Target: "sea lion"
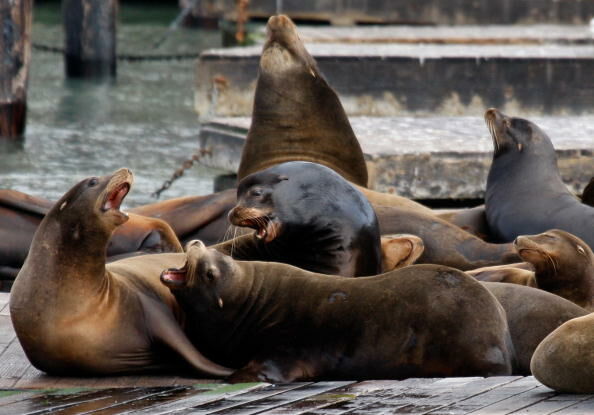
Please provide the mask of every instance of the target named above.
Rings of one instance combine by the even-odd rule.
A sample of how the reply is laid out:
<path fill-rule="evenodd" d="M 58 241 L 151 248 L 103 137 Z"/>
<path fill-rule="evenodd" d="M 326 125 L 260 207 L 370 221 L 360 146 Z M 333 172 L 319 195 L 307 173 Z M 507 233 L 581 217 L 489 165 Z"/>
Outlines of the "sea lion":
<path fill-rule="evenodd" d="M 397 233 L 404 233 L 416 235 L 422 239 L 425 247 L 424 252 L 416 263 L 439 264 L 449 266 L 462 270 L 468 270 L 482 267 L 517 262 L 521 261 L 512 244 L 495 244 L 486 242 L 454 225 L 439 218 L 435 215 L 403 208 L 393 207 L 375 207 L 380 227 L 380 231 L 382 235 Z"/>
<path fill-rule="evenodd" d="M 555 295 L 539 289 L 519 285 L 494 282 L 483 282 L 484 286 L 494 295 L 505 310 L 508 324 L 514 346 L 516 359 L 513 374 L 530 375 L 530 361 L 539 343 L 551 332 L 568 320 L 588 314 L 586 310 L 567 300 Z"/>
<path fill-rule="evenodd" d="M 365 197 L 351 184 L 333 170 L 320 164 L 301 161 L 294 161 L 276 165 L 246 176 L 239 184 L 237 191 L 237 204 L 229 213 L 229 220 L 234 225 L 256 229 L 254 244 L 259 254 L 242 255 L 245 251 L 239 249 L 233 252 L 233 257 L 239 259 L 274 261 L 290 264 L 310 271 L 347 277 L 373 275 L 381 272 L 380 234 L 375 212 Z"/>
<path fill-rule="evenodd" d="M 385 235 L 381 237 L 382 267 L 382 272 L 386 272 L 414 264 L 422 254 L 424 250 L 424 244 L 421 238 L 417 236 L 409 234 L 394 234 L 392 235 Z"/>
<path fill-rule="evenodd" d="M 160 284 L 157 270 L 178 261 L 156 261 L 148 257 L 131 258 L 136 267 L 131 266 L 125 260 L 106 266 L 105 255 L 109 238 L 114 229 L 129 219 L 119 208 L 132 183 L 132 174 L 126 169 L 120 169 L 112 175 L 85 179 L 68 191 L 47 213 L 36 231 L 28 256 L 14 283 L 10 299 L 10 311 L 14 329 L 27 357 L 36 368 L 54 375 L 99 375 L 151 371 L 177 367 L 171 353 L 165 353 L 167 348 L 172 349 L 193 368 L 206 375 L 223 376 L 230 374 L 229 370 L 206 359 L 190 344 L 180 325 L 181 313 L 171 293 Z M 170 254 L 171 258 L 179 260 L 182 254 Z"/>
<path fill-rule="evenodd" d="M 318 69 L 317 64 L 305 48 L 292 21 L 286 15 L 270 16 L 266 27 L 267 37 L 260 59 L 258 76 L 255 93 L 251 127 L 248 132 L 238 171 L 238 181 L 252 173 L 286 161 L 300 160 L 319 163 L 331 168 L 352 182 L 367 187 L 367 169 L 360 146 L 339 100 Z"/>
<path fill-rule="evenodd" d="M 472 270 L 467 270 L 466 273 L 483 282 L 494 282 L 509 283 L 538 288 L 535 275 L 534 268 L 528 263 L 520 263 L 516 264 L 509 264 L 496 266 L 484 267 Z"/>
<path fill-rule="evenodd" d="M 179 239 L 184 243 L 194 239 L 199 239 L 210 245 L 221 242 L 226 239 L 226 232 L 229 226 L 227 219 L 228 212 L 236 205 L 236 189 L 231 189 L 203 196 L 190 196 L 171 199 L 140 206 L 130 209 L 129 212 L 164 220 L 170 225 Z"/>
<path fill-rule="evenodd" d="M 36 197 L 13 190 L 0 190 L 0 265 L 17 272 L 25 260 L 36 230 L 44 217 L 54 205 L 53 201 Z M 165 221 L 155 218 L 151 218 L 136 214 L 130 213 L 128 221 L 116 228 L 110 239 L 107 249 L 108 262 L 124 256 L 141 253 L 178 252 L 183 252 L 181 244 L 171 227 Z M 4 274 L 0 268 L 0 275 Z"/>
<path fill-rule="evenodd" d="M 430 213 L 430 209 L 409 199 L 395 195 L 385 194 L 368 189 L 368 172 L 363 153 L 338 97 L 320 72 L 315 60 L 308 52 L 300 39 L 295 25 L 286 15 L 271 16 L 267 24 L 267 39 L 260 58 L 251 124 L 243 150 L 238 171 L 238 182 L 250 174 L 280 163 L 297 160 L 314 162 L 327 166 L 358 186 L 373 205 L 390 205 L 401 206 Z"/>
<path fill-rule="evenodd" d="M 546 337 L 538 346 L 533 355 L 531 363 L 531 370 L 536 379 L 554 390 L 565 393 L 594 394 L 594 312 L 585 316 L 579 317 L 566 322 Z"/>
<path fill-rule="evenodd" d="M 325 379 L 374 379 L 439 376 L 485 376 L 510 374 L 513 351 L 503 310 L 494 297 L 479 283 L 462 272 L 448 267 L 429 265 L 414 265 L 374 277 L 348 278 L 312 273 L 286 264 L 235 260 L 195 240 L 187 246 L 187 261 L 183 267 L 165 270 L 161 276 L 162 282 L 170 288 L 189 317 L 188 335 L 205 355 L 226 365 L 241 367 L 226 380 L 233 382 L 265 381 L 273 383 Z"/>
<path fill-rule="evenodd" d="M 538 235 L 520 236 L 513 242 L 521 258 L 532 264 L 535 270 L 535 277 L 538 287 L 567 299 L 586 309 L 593 309 L 594 285 L 594 255 L 588 245 L 581 239 L 565 231 L 554 229 Z"/>
<path fill-rule="evenodd" d="M 446 211 L 445 212 L 435 211 L 435 213 L 439 218 L 449 222 L 480 238 L 487 241 L 493 241 L 486 218 L 485 208 L 483 204 L 472 208 L 455 209 Z"/>
<path fill-rule="evenodd" d="M 558 170 L 555 150 L 548 136 L 535 124 L 525 119 L 508 117 L 495 109 L 488 109 L 485 114 L 485 119 L 492 136 L 495 149 L 492 164 L 488 175 L 485 201 L 487 220 L 493 235 L 503 242 L 510 242 L 520 235 L 531 235 L 541 233 L 551 229 L 561 229 L 580 237 L 592 248 L 594 244 L 594 208 L 581 203 L 562 181 Z"/>
<path fill-rule="evenodd" d="M 581 198 L 582 203 L 592 207 L 594 207 L 594 177 L 592 178 L 591 178 L 589 182 L 584 189 L 582 193 Z"/>

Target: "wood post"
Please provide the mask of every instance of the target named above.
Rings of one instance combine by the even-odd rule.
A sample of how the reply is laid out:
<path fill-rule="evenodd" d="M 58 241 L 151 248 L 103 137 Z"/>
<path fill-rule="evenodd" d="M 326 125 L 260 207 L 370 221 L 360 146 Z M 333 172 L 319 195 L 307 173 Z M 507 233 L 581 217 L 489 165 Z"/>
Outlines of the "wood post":
<path fill-rule="evenodd" d="M 0 23 L 2 30 L 0 38 L 0 138 L 15 138 L 22 137 L 25 129 L 26 121 L 27 104 L 26 99 L 28 79 L 28 74 L 31 52 L 30 37 L 31 31 L 33 0 L 16 0 L 6 1 L 2 0 L 0 4 Z"/>
<path fill-rule="evenodd" d="M 65 68 L 67 77 L 92 78 L 116 77 L 116 23 L 118 7 L 118 0 L 62 0 L 62 7 L 63 20 L 65 31 Z"/>

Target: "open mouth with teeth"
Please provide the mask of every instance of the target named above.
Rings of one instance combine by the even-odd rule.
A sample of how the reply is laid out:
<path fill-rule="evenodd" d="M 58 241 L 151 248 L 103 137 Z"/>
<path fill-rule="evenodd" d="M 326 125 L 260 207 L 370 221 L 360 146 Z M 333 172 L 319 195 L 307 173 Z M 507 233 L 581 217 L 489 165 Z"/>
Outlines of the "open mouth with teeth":
<path fill-rule="evenodd" d="M 115 186 L 115 188 L 107 193 L 104 203 L 102 205 L 102 211 L 119 210 L 122 202 L 128 193 L 130 189 L 130 183 L 124 182 Z"/>
<path fill-rule="evenodd" d="M 172 268 L 164 270 L 161 274 L 160 277 L 161 282 L 170 288 L 177 288 L 185 286 L 187 282 L 186 278 L 187 274 L 187 268 L 185 264 L 182 268 Z"/>
<path fill-rule="evenodd" d="M 280 223 L 277 219 L 272 217 L 259 209 L 237 206 L 230 211 L 229 218 L 230 222 L 235 226 L 244 227 L 255 229 L 255 234 L 256 238 L 267 243 L 272 241 L 277 238 L 280 232 Z"/>

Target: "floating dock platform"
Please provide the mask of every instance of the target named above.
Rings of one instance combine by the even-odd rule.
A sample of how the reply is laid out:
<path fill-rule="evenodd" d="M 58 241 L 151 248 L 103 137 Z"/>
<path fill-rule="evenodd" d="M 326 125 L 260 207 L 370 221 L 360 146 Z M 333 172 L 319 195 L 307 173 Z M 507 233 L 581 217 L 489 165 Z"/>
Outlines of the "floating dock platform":
<path fill-rule="evenodd" d="M 487 176 L 492 160 L 493 144 L 487 128 L 482 117 L 455 117 L 435 116 L 431 117 L 350 117 L 351 124 L 364 152 L 370 174 L 370 188 L 419 200 L 436 199 L 483 199 Z M 594 175 L 594 115 L 588 116 L 544 117 L 530 117 L 551 137 L 559 158 L 558 163 L 564 182 L 578 195 Z M 203 163 L 230 173 L 237 171 L 245 138 L 252 119 L 246 117 L 214 118 L 203 124 L 200 134 L 200 147 L 212 149 L 212 155 L 202 159 Z"/>
<path fill-rule="evenodd" d="M 263 383 L 228 385 L 216 380 L 174 376 L 126 376 L 95 378 L 74 378 L 49 376 L 40 372 L 29 363 L 16 337 L 9 315 L 9 294 L 0 292 L 0 415 L 32 414 L 107 414 L 114 415 L 181 414 L 272 415 L 407 414 L 534 414 L 583 415 L 594 413 L 594 395 L 575 395 L 558 393 L 541 384 L 532 377 L 519 376 L 409 379 L 400 381 L 384 380 L 368 381 L 304 382 L 272 385 Z"/>

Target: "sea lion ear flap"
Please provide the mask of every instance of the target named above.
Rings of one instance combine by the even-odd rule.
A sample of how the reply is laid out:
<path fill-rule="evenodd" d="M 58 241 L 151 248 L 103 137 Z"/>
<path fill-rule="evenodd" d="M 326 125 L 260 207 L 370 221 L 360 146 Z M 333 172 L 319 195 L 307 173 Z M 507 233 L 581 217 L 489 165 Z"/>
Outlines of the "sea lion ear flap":
<path fill-rule="evenodd" d="M 187 283 L 187 267 L 185 266 L 179 269 L 173 268 L 164 270 L 160 275 L 160 279 L 163 284 L 172 290 L 178 289 L 186 287 Z"/>
<path fill-rule="evenodd" d="M 383 272 L 386 272 L 414 264 L 424 251 L 424 244 L 421 238 L 417 236 L 408 234 L 397 234 L 393 235 L 384 235 L 381 237 L 382 267 Z"/>

